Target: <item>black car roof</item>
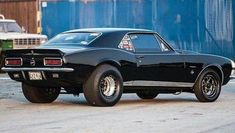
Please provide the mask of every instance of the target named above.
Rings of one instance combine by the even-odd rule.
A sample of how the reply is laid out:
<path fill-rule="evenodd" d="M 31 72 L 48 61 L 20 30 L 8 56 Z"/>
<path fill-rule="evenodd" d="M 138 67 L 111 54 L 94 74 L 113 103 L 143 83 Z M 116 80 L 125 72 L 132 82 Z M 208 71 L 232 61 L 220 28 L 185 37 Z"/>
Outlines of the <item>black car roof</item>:
<path fill-rule="evenodd" d="M 64 32 L 64 33 L 68 33 L 81 32 L 98 32 L 102 33 L 115 32 L 144 32 L 153 33 L 153 31 L 145 29 L 141 29 L 129 28 L 88 28 L 86 29 L 77 29 Z"/>
<path fill-rule="evenodd" d="M 85 47 L 99 47 L 114 48 L 118 48 L 119 43 L 120 43 L 124 36 L 128 33 L 154 33 L 154 31 L 144 29 L 126 28 L 88 28 L 86 29 L 77 29 L 64 32 L 62 33 L 74 33 L 89 32 L 89 33 L 93 32 L 98 33 L 102 33 L 102 35 L 98 37 L 88 45 Z"/>

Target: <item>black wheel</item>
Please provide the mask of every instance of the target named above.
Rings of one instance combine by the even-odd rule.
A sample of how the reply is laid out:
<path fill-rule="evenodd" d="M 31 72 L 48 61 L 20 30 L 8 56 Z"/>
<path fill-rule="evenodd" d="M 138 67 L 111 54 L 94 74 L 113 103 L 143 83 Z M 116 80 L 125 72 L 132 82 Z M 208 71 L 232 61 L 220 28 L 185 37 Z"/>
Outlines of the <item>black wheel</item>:
<path fill-rule="evenodd" d="M 84 84 L 83 89 L 84 95 L 89 104 L 96 106 L 112 106 L 116 104 L 120 99 L 123 91 L 123 80 L 121 75 L 117 68 L 107 64 L 106 64 L 98 66 L 96 69 L 95 69 L 87 80 Z"/>
<path fill-rule="evenodd" d="M 59 88 L 41 88 L 28 85 L 24 83 L 22 83 L 22 87 L 23 93 L 24 95 L 27 100 L 33 103 L 50 103 L 54 101 L 58 96 L 60 92 L 61 89 Z"/>
<path fill-rule="evenodd" d="M 154 99 L 156 97 L 158 97 L 156 96 L 160 93 L 157 92 L 145 90 L 146 91 L 141 91 L 136 93 L 139 98 L 144 99 Z"/>
<path fill-rule="evenodd" d="M 211 69 L 206 69 L 200 76 L 196 83 L 194 87 L 194 91 L 197 98 L 200 102 L 211 102 L 215 101 L 219 97 L 221 90 L 221 80 L 218 74 L 218 73 Z"/>

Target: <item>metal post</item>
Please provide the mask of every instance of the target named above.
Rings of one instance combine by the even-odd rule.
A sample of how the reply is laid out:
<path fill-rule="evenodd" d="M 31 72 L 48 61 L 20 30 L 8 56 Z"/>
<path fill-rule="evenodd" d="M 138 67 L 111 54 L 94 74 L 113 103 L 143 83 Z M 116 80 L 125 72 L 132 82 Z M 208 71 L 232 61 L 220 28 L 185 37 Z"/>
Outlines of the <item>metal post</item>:
<path fill-rule="evenodd" d="M 233 20 L 232 18 L 233 22 L 233 60 L 235 60 L 235 1 L 233 0 L 232 3 L 232 8 Z"/>

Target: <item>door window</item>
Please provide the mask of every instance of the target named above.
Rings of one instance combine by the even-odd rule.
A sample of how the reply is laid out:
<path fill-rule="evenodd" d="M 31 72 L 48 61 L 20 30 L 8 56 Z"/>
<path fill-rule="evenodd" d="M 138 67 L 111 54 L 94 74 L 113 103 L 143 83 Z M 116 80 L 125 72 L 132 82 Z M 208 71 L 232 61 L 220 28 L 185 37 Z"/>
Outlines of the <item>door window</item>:
<path fill-rule="evenodd" d="M 163 52 L 171 51 L 171 49 L 161 38 L 157 35 L 155 35 L 155 36 L 160 44 L 160 46 Z"/>
<path fill-rule="evenodd" d="M 156 41 L 156 37 L 152 34 L 131 34 L 129 35 L 131 40 L 131 41 L 134 46 L 136 52 L 160 52 L 162 51 L 160 46 L 157 40 Z"/>

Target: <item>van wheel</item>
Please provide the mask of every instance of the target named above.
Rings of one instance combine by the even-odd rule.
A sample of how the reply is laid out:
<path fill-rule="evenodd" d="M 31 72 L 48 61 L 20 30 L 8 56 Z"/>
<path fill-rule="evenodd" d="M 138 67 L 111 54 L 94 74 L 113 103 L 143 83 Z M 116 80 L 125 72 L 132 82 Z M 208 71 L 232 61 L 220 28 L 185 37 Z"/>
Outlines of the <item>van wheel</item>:
<path fill-rule="evenodd" d="M 54 101 L 59 95 L 61 88 L 43 88 L 31 86 L 27 84 L 23 83 L 22 84 L 22 90 L 24 95 L 27 100 L 33 103 L 50 103 Z"/>
<path fill-rule="evenodd" d="M 107 64 L 106 64 L 98 66 L 96 69 L 95 69 L 87 80 L 84 84 L 83 89 L 84 95 L 89 104 L 96 106 L 112 106 L 116 104 L 120 99 L 123 91 L 123 80 L 121 75 L 117 68 Z"/>

